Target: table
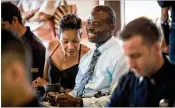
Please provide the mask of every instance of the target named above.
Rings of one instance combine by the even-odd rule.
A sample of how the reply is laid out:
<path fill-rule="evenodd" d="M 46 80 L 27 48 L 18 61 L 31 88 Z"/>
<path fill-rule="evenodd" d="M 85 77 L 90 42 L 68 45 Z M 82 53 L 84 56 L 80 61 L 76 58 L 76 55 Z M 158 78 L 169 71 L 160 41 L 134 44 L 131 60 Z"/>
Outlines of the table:
<path fill-rule="evenodd" d="M 47 101 L 41 101 L 38 103 L 45 107 L 57 108 L 56 107 L 58 108 L 60 106 L 51 106 L 49 102 Z"/>

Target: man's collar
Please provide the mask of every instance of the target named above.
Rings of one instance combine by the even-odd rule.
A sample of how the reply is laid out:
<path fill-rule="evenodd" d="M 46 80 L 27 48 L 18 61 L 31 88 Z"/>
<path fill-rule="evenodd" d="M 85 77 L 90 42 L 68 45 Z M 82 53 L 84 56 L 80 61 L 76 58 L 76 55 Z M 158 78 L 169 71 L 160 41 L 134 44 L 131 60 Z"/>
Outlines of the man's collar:
<path fill-rule="evenodd" d="M 160 69 L 153 75 L 150 77 L 154 79 L 156 83 L 160 83 L 158 82 L 163 81 L 162 77 L 167 75 L 165 74 L 168 74 L 167 71 L 168 69 L 169 71 L 168 67 L 169 68 L 170 63 L 166 56 L 163 56 L 164 60 L 164 63 Z"/>
<path fill-rule="evenodd" d="M 164 60 L 164 64 L 162 66 L 156 73 L 149 77 L 148 77 L 152 85 L 153 83 L 154 85 L 157 84 L 162 84 L 162 82 L 164 82 L 163 78 L 161 77 L 164 77 L 168 74 L 170 73 L 167 73 L 167 71 L 169 67 L 170 63 L 168 59 L 167 60 L 166 56 L 163 56 Z M 141 82 L 141 79 L 144 79 L 140 77 L 139 81 L 140 80 Z"/>
<path fill-rule="evenodd" d="M 20 37 L 20 40 L 21 38 L 24 42 L 24 43 L 28 41 L 29 38 L 31 38 L 31 34 L 32 36 L 30 29 L 30 27 L 26 27 L 27 30 L 26 31 L 23 36 Z"/>
<path fill-rule="evenodd" d="M 115 39 L 112 35 L 112 37 L 102 45 L 99 47 L 98 46 L 98 50 L 102 53 L 114 43 L 116 43 Z M 94 48 L 94 49 L 95 50 L 97 47 Z"/>
<path fill-rule="evenodd" d="M 30 31 L 30 28 L 28 27 L 26 27 L 26 32 L 22 35 L 24 36 L 20 36 L 22 37 L 28 35 Z"/>

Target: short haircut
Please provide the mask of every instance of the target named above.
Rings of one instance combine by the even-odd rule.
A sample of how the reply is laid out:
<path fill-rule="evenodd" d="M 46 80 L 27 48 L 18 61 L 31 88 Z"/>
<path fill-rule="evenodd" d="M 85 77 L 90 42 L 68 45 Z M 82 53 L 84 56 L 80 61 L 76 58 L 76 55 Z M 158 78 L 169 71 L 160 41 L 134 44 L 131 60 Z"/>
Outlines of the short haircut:
<path fill-rule="evenodd" d="M 145 17 L 141 17 L 139 18 L 138 18 L 128 23 L 124 28 L 121 33 L 120 32 L 119 38 L 124 41 L 127 40 L 128 40 L 136 35 L 138 35 L 144 40 L 142 41 L 148 45 L 152 45 L 156 42 L 161 41 L 161 37 L 162 37 L 158 28 L 157 27 L 152 21 Z"/>
<path fill-rule="evenodd" d="M 11 25 L 14 16 L 16 16 L 17 17 L 20 24 L 22 24 L 22 17 L 20 11 L 20 9 L 12 3 L 8 1 L 6 2 L 2 2 L 1 5 L 1 17 L 3 20 L 4 21 L 8 21 Z"/>
<path fill-rule="evenodd" d="M 80 30 L 82 27 L 82 22 L 80 18 L 79 18 L 74 14 L 68 14 L 66 15 L 65 15 L 60 19 L 59 24 L 59 28 L 60 32 L 63 32 L 64 30 L 73 29 Z"/>
<path fill-rule="evenodd" d="M 30 60 L 31 53 L 27 51 L 23 44 L 20 41 L 17 37 L 18 36 L 16 36 L 9 31 L 8 31 L 4 29 L 2 29 L 1 32 L 1 45 L 2 43 L 1 49 L 2 61 L 2 65 L 9 65 L 7 64 L 14 61 L 15 60 L 19 60 L 23 65 L 24 63 L 24 65 L 26 69 L 26 71 L 27 71 L 29 72 L 25 74 L 30 78 L 29 76 L 31 76 L 31 73 L 28 73 L 31 71 L 29 71 L 31 67 L 31 58 Z"/>
<path fill-rule="evenodd" d="M 100 6 L 95 6 L 97 7 L 93 8 L 92 12 L 98 12 L 103 11 L 101 12 L 106 12 L 108 15 L 107 19 L 106 19 L 109 24 L 115 24 L 116 22 L 116 14 L 114 10 L 109 6 L 102 5 L 98 5 Z"/>

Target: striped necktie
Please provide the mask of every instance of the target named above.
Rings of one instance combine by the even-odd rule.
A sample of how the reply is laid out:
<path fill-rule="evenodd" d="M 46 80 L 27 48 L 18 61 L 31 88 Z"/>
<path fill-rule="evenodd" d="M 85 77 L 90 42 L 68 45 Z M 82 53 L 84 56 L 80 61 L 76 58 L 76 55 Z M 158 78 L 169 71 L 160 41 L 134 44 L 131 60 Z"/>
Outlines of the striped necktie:
<path fill-rule="evenodd" d="M 77 90 L 77 97 L 82 97 L 82 96 L 85 86 L 88 82 L 91 76 L 93 75 L 94 69 L 96 65 L 98 57 L 101 55 L 100 51 L 96 48 L 94 51 L 93 55 L 91 59 L 91 61 L 88 68 L 87 72 L 84 74 L 79 86 L 79 88 Z"/>

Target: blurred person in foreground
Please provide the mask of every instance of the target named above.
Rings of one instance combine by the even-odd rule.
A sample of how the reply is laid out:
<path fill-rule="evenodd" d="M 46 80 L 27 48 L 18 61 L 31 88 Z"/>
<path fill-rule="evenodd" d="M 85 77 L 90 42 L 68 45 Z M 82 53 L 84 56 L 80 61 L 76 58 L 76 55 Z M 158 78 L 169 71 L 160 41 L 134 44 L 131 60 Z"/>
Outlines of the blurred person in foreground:
<path fill-rule="evenodd" d="M 23 44 L 27 49 L 27 50 L 31 51 L 32 55 L 32 66 L 30 70 L 30 71 L 32 74 L 32 80 L 36 79 L 38 77 L 43 77 L 43 72 L 45 60 L 45 48 L 41 41 L 32 33 L 29 27 L 25 27 L 22 22 L 22 19 L 19 8 L 10 2 L 2 2 L 1 5 L 1 27 L 10 31 L 18 35 L 18 37 Z"/>
<path fill-rule="evenodd" d="M 175 65 L 171 64 L 168 59 L 164 56 L 162 54 L 160 45 L 162 38 L 158 29 L 154 23 L 150 20 L 144 17 L 140 17 L 140 18 L 134 20 L 127 24 L 122 31 L 119 36 L 123 43 L 122 44 L 124 51 L 124 53 L 127 57 L 128 63 L 130 67 L 130 71 L 128 73 L 121 77 L 119 82 L 116 88 L 113 93 L 111 98 L 107 105 L 109 107 L 126 107 L 130 106 L 135 107 L 154 107 L 163 106 L 161 107 L 173 106 L 175 98 L 175 84 L 174 86 L 175 78 Z"/>
<path fill-rule="evenodd" d="M 16 38 L 18 36 L 15 36 L 10 32 L 6 30 L 2 29 L 1 32 L 1 45 L 2 43 L 1 52 L 1 69 L 2 67 L 1 74 L 1 106 L 4 107 L 35 107 L 39 106 L 39 103 L 38 103 L 30 83 L 31 77 L 30 79 L 31 73 L 28 72 L 30 68 L 31 64 L 30 59 L 30 52 L 26 51 L 26 50 L 22 43 Z"/>
<path fill-rule="evenodd" d="M 79 107 L 100 107 L 105 105 L 111 94 L 111 92 L 113 85 L 117 82 L 119 78 L 123 73 L 128 71 L 127 64 L 126 60 L 119 44 L 117 40 L 113 37 L 112 32 L 113 32 L 116 18 L 116 15 L 114 11 L 111 7 L 107 6 L 99 5 L 101 6 L 96 6 L 91 12 L 90 16 L 87 22 L 87 28 L 88 40 L 93 43 L 95 43 L 95 48 L 94 48 L 90 50 L 82 57 L 80 61 L 78 74 L 77 74 L 75 82 L 76 82 L 74 89 L 68 94 L 58 95 L 56 97 L 56 102 L 58 102 L 59 106 L 70 107 L 76 106 Z"/>

